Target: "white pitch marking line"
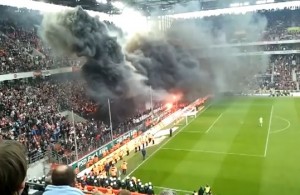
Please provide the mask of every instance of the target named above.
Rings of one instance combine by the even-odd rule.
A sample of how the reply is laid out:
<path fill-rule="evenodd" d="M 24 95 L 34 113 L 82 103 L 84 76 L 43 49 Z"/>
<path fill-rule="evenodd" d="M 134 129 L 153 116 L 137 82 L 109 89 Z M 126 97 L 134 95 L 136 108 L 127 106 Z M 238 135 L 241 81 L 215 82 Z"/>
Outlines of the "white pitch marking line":
<path fill-rule="evenodd" d="M 288 129 L 291 125 L 290 121 L 284 118 L 277 116 L 273 116 L 280 119 L 286 122 L 287 122 L 287 126 L 284 128 L 278 130 L 272 131 L 270 131 L 270 135 L 271 134 L 279 133 Z"/>
<path fill-rule="evenodd" d="M 270 133 L 271 125 L 273 113 L 273 106 L 272 104 L 270 115 L 269 123 L 267 135 L 265 146 L 264 157 L 266 157 L 268 148 L 269 137 Z"/>
<path fill-rule="evenodd" d="M 220 119 L 223 114 L 222 112 L 219 116 L 212 124 L 205 132 L 206 133 L 208 133 L 219 119 Z"/>
<path fill-rule="evenodd" d="M 200 131 L 184 131 L 180 133 L 203 133 L 203 132 L 199 130 Z"/>
<path fill-rule="evenodd" d="M 214 151 L 200 150 L 196 150 L 184 149 L 168 148 L 162 148 L 162 150 L 169 150 L 180 151 L 195 152 L 208 153 L 215 154 L 230 155 L 243 156 L 258 157 L 265 157 L 261 155 L 250 154 L 240 153 L 236 153 L 222 152 Z"/>
<path fill-rule="evenodd" d="M 192 193 L 192 191 L 185 190 L 179 189 L 170 188 L 157 186 L 154 186 L 154 187 L 162 189 L 167 189 L 175 191 L 184 192 L 188 193 Z"/>
<path fill-rule="evenodd" d="M 200 114 L 206 111 L 211 105 L 211 104 L 207 106 L 204 110 L 200 111 L 199 115 L 197 117 L 193 119 L 187 124 L 179 130 L 177 132 L 173 137 L 169 139 L 164 143 L 161 145 L 148 157 L 132 170 L 127 176 L 129 176 L 134 172 L 146 162 L 152 157 L 155 156 L 153 155 L 157 153 L 155 152 L 157 152 L 170 141 L 176 137 L 179 133 L 180 132 L 183 130 L 189 125 L 196 119 L 197 119 Z"/>

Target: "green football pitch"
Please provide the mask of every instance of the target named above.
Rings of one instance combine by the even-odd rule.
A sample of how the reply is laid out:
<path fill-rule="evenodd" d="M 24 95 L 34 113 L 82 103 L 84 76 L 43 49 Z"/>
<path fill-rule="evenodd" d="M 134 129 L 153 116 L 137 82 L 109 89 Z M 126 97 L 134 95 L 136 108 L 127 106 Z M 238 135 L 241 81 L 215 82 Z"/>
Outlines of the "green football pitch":
<path fill-rule="evenodd" d="M 191 194 L 193 190 L 197 190 L 208 183 L 212 188 L 214 195 L 280 195 L 284 194 L 295 195 L 300 195 L 300 119 L 300 98 L 238 97 L 224 99 L 214 100 L 195 118 L 191 117 L 186 125 L 185 120 L 176 125 L 179 127 L 172 138 L 168 138 L 159 145 L 147 149 L 148 155 L 146 160 L 142 161 L 140 154 L 135 154 L 128 159 L 129 165 L 129 174 L 138 178 L 145 182 L 151 181 L 158 191 L 164 188 L 176 190 L 178 194 Z M 263 126 L 259 127 L 258 118 L 263 117 Z"/>

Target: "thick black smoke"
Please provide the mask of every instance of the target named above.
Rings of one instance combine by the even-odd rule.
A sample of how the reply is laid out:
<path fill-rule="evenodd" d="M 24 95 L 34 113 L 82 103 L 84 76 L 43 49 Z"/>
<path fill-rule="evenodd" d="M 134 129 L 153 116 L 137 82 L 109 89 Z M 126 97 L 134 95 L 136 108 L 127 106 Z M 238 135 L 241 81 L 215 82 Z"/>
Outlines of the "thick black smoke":
<path fill-rule="evenodd" d="M 82 74 L 88 85 L 90 94 L 103 105 L 107 105 L 107 98 L 112 100 L 112 110 L 115 120 L 121 120 L 125 117 L 131 116 L 139 106 L 149 101 L 149 87 L 151 86 L 154 90 L 154 99 L 168 99 L 170 94 L 179 92 L 183 93 L 185 99 L 191 100 L 214 91 L 222 91 L 233 90 L 240 81 L 246 78 L 240 75 L 250 76 L 249 69 L 254 70 L 242 59 L 234 57 L 228 54 L 236 52 L 236 49 L 227 49 L 218 53 L 219 57 L 215 57 L 215 51 L 206 49 L 213 44 L 215 37 L 212 36 L 210 29 L 206 31 L 204 24 L 202 31 L 196 30 L 192 28 L 182 26 L 171 28 L 168 32 L 161 36 L 137 36 L 127 43 L 126 47 L 122 48 L 118 43 L 116 38 L 110 36 L 110 28 L 98 18 L 94 18 L 88 15 L 81 7 L 75 9 L 63 12 L 45 15 L 42 23 L 41 36 L 58 54 L 76 56 L 85 58 L 85 63 L 82 68 Z M 257 64 L 264 68 L 264 63 L 258 60 Z M 254 28 L 252 34 L 256 36 L 256 30 L 262 30 Z M 107 116 L 107 110 L 103 109 L 103 116 Z M 241 24 L 248 26 L 248 22 L 240 21 Z M 260 25 L 263 29 L 265 24 Z M 216 35 L 218 38 L 223 36 Z M 206 58 L 211 55 L 210 59 Z M 235 21 L 234 24 L 239 22 Z"/>
<path fill-rule="evenodd" d="M 212 86 L 209 82 L 209 74 L 201 65 L 195 56 L 192 55 L 188 48 L 173 43 L 167 38 L 156 38 L 143 36 L 139 36 L 128 44 L 126 49 L 128 53 L 127 59 L 131 62 L 140 74 L 145 75 L 148 79 L 146 83 L 156 89 L 161 88 L 169 92 L 174 93 L 180 92 L 184 94 L 185 98 L 191 100 L 198 97 L 202 94 L 209 93 Z"/>
<path fill-rule="evenodd" d="M 126 64 L 125 58 L 121 47 L 117 42 L 116 38 L 109 36 L 109 32 L 107 26 L 97 18 L 90 17 L 82 8 L 79 7 L 74 10 L 52 14 L 45 15 L 42 23 L 41 36 L 56 52 L 65 55 L 75 55 L 79 57 L 85 57 L 86 61 L 82 68 L 82 75 L 87 82 L 92 96 L 103 105 L 107 105 L 107 98 L 111 99 L 112 103 L 112 109 L 115 113 L 114 116 L 127 116 L 133 113 L 136 107 L 135 103 L 139 103 L 138 99 L 144 99 L 147 95 L 148 89 L 144 82 L 146 79 L 141 75 L 136 73 L 130 66 Z"/>

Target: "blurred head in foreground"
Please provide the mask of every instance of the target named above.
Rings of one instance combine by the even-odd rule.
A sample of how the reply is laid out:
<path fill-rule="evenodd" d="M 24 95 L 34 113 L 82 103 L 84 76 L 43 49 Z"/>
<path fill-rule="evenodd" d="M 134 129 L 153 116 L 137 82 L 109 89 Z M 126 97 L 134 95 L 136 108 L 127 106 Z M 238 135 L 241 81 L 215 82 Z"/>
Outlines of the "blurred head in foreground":
<path fill-rule="evenodd" d="M 74 170 L 70 167 L 65 165 L 60 165 L 53 170 L 51 178 L 52 178 L 52 185 L 59 186 L 69 186 L 74 187 L 75 185 L 76 179 L 75 181 L 76 177 Z"/>
<path fill-rule="evenodd" d="M 132 193 L 130 191 L 123 189 L 119 191 L 117 195 L 129 195 Z"/>
<path fill-rule="evenodd" d="M 0 141 L 0 194 L 3 195 L 20 195 L 24 189 L 25 187 L 25 179 L 27 171 L 27 162 L 25 152 L 25 148 L 19 142 L 10 140 L 8 141 Z"/>
<path fill-rule="evenodd" d="M 70 167 L 66 165 L 58 165 L 52 172 L 51 176 L 52 184 L 47 186 L 43 195 L 84 195 L 84 193 L 78 189 L 74 187 L 76 182 L 75 178 L 76 176 L 74 170 Z"/>

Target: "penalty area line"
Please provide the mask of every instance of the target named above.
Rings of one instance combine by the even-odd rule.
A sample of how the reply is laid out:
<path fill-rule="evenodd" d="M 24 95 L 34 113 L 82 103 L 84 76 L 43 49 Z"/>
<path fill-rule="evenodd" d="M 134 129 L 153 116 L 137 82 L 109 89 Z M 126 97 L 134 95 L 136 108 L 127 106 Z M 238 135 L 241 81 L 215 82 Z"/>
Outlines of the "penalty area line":
<path fill-rule="evenodd" d="M 208 133 L 216 123 L 222 116 L 223 114 L 222 112 L 218 117 L 212 124 L 205 132 L 206 133 Z"/>

